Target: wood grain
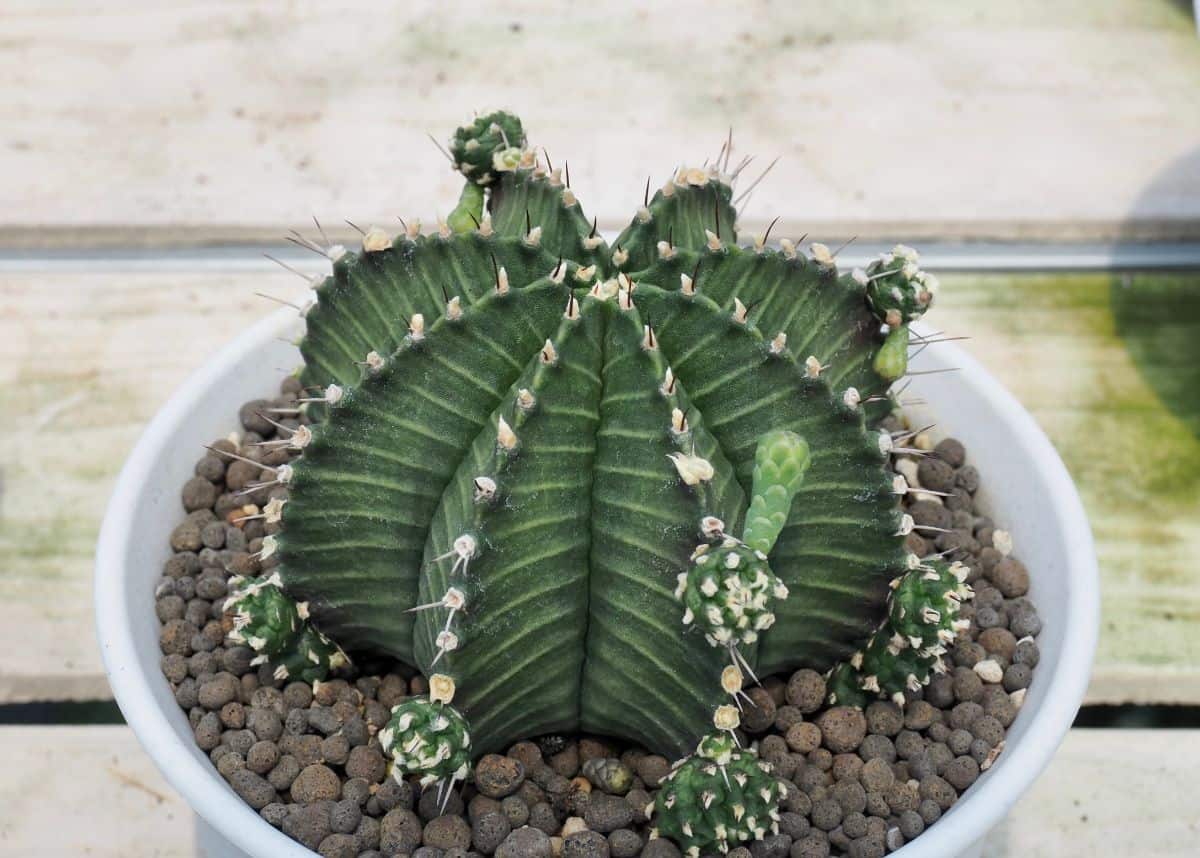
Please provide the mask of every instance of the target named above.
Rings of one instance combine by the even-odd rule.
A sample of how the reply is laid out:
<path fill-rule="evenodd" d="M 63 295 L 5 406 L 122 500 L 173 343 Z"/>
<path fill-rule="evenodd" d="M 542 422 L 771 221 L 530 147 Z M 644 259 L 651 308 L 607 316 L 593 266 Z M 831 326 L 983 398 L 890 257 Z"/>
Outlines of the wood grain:
<path fill-rule="evenodd" d="M 1134 0 L 994 3 L 909 0 L 886 4 L 727 2 L 573 4 L 567 12 L 533 0 L 489 8 L 458 2 L 416 0 L 395 14 L 372 2 L 297 5 L 289 2 L 156 4 L 131 0 L 107 4 L 103 15 L 77 3 L 10 0 L 5 6 L 0 52 L 0 244 L 19 246 L 194 243 L 268 238 L 317 214 L 324 220 L 393 223 L 395 215 L 432 219 L 455 204 L 456 180 L 425 134 L 444 139 L 473 112 L 501 100 L 524 116 L 536 143 L 546 146 L 557 164 L 569 159 L 575 189 L 606 230 L 622 226 L 640 200 L 646 175 L 660 183 L 678 163 L 713 158 L 732 125 L 738 151 L 758 157 L 748 176 L 782 156 L 743 216 L 752 232 L 782 213 L 775 235 L 1046 238 L 1200 235 L 1200 54 L 1185 4 Z"/>

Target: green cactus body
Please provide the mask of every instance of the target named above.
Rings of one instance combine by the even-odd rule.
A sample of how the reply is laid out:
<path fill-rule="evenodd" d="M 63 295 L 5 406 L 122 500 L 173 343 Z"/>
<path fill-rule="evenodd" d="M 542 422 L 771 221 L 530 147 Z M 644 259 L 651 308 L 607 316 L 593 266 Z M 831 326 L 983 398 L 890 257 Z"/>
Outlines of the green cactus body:
<path fill-rule="evenodd" d="M 378 734 L 381 748 L 393 758 L 392 774 L 398 781 L 409 775 L 419 775 L 423 786 L 441 780 L 465 780 L 470 769 L 471 755 L 471 742 L 466 721 L 456 709 L 445 703 L 431 701 L 425 698 L 410 698 L 395 706 L 388 723 Z"/>
<path fill-rule="evenodd" d="M 459 217 L 432 236 L 413 228 L 394 241 L 372 229 L 360 253 L 332 252 L 334 274 L 319 284 L 302 343 L 313 435 L 286 475 L 290 492 L 279 537 L 280 574 L 290 595 L 311 605 L 313 624 L 349 650 L 388 655 L 453 682 L 456 712 L 471 723 L 471 754 L 478 755 L 531 735 L 582 730 L 627 738 L 674 757 L 688 752 L 711 729 L 735 719 L 742 670 L 828 669 L 860 648 L 886 611 L 890 582 L 905 569 L 900 517 L 880 436 L 866 428 L 864 402 L 887 389 L 872 365 L 884 341 L 862 283 L 838 276 L 826 250 L 811 261 L 787 245 L 782 252 L 736 247 L 730 185 L 714 171 L 680 171 L 610 248 L 598 240 L 569 188 L 506 131 L 518 162 L 488 178 L 485 216 L 467 233 Z M 723 566 L 737 558 L 740 614 L 706 630 L 695 607 L 687 618 L 674 592 L 689 576 L 698 544 Z M 451 153 L 482 185 L 483 151 L 509 159 L 486 117 L 458 135 Z M 739 627 L 736 653 L 710 643 L 716 628 Z M 473 215 L 479 200 L 472 190 L 460 208 Z M 697 593 L 712 588 L 697 576 Z"/>
<path fill-rule="evenodd" d="M 231 641 L 248 645 L 257 654 L 251 663 L 269 665 L 278 679 L 323 680 L 329 671 L 349 663 L 341 649 L 318 631 L 307 621 L 308 611 L 306 604 L 296 602 L 283 592 L 282 583 L 276 573 L 266 578 L 252 579 L 237 577 L 230 580 L 231 590 L 224 609 L 233 617 L 233 630 L 228 634 Z"/>
<path fill-rule="evenodd" d="M 739 842 L 761 839 L 768 833 L 777 833 L 780 816 L 777 807 L 786 789 L 771 773 L 770 767 L 759 759 L 755 753 L 738 749 L 731 738 L 724 736 L 710 736 L 701 742 L 695 754 L 677 764 L 664 780 L 654 802 L 652 819 L 657 835 L 672 837 L 693 858 L 714 848 L 723 853 Z"/>
<path fill-rule="evenodd" d="M 707 248 L 723 248 L 734 244 L 736 215 L 730 186 L 715 169 L 681 169 L 638 211 L 633 220 L 613 243 L 620 251 L 615 269 L 633 272 L 648 268 L 660 259 L 675 259 L 681 255 Z M 667 286 L 665 281 L 647 278 L 651 282 Z"/>
<path fill-rule="evenodd" d="M 887 618 L 861 651 L 833 670 L 829 683 L 831 703 L 862 706 L 875 697 L 890 697 L 902 703 L 905 691 L 915 691 L 928 682 L 933 674 L 946 671 L 941 656 L 968 622 L 957 618 L 961 603 L 974 595 L 965 582 L 967 569 L 960 564 L 937 561 L 918 562 L 913 558 L 912 568 L 898 581 L 891 599 Z"/>
<path fill-rule="evenodd" d="M 455 168 L 471 181 L 483 186 L 491 184 L 496 177 L 519 166 L 525 149 L 525 135 L 520 119 L 514 115 L 503 111 L 495 111 L 476 118 L 472 123 L 457 130 L 450 143 L 450 152 Z"/>
<path fill-rule="evenodd" d="M 865 271 L 857 270 L 853 273 L 855 280 L 866 288 L 867 300 L 880 321 L 892 328 L 898 328 L 921 317 L 932 301 L 937 289 L 937 279 L 918 268 L 919 257 L 916 251 L 903 245 L 897 245 L 892 251 L 883 254 L 869 265 Z"/>

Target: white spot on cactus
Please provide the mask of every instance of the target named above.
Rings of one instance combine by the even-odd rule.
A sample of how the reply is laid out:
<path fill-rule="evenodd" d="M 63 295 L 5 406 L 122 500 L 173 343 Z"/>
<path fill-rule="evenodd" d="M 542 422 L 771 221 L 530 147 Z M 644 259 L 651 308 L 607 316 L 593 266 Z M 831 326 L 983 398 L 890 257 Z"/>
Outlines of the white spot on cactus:
<path fill-rule="evenodd" d="M 780 239 L 780 246 L 784 257 L 789 260 L 797 259 L 797 253 L 795 243 L 788 239 Z"/>
<path fill-rule="evenodd" d="M 825 368 L 815 356 L 811 355 L 805 359 L 805 371 L 808 378 L 818 378 L 821 372 Z"/>
<path fill-rule="evenodd" d="M 660 387 L 660 392 L 665 396 L 673 396 L 676 388 L 676 378 L 671 367 L 668 366 L 665 371 L 663 383 Z"/>
<path fill-rule="evenodd" d="M 613 265 L 619 268 L 627 263 L 629 256 L 628 252 L 622 248 L 619 247 L 613 251 L 611 258 Z"/>
<path fill-rule="evenodd" d="M 523 411 L 530 411 L 536 406 L 536 398 L 534 394 L 526 388 L 520 388 L 516 397 L 517 406 Z"/>
<path fill-rule="evenodd" d="M 843 403 L 849 408 L 854 409 L 858 407 L 861 401 L 861 397 L 858 390 L 854 387 L 848 387 L 843 394 Z"/>
<path fill-rule="evenodd" d="M 714 475 L 713 465 L 705 459 L 694 454 L 677 453 L 667 455 L 675 466 L 680 477 L 686 485 L 694 486 L 702 482 L 710 481 Z"/>
<path fill-rule="evenodd" d="M 726 568 L 731 570 L 739 568 L 740 562 L 740 556 L 735 553 L 731 553 L 726 556 L 725 563 Z"/>
<path fill-rule="evenodd" d="M 570 188 L 565 188 L 562 194 L 562 203 L 565 208 L 570 208 L 576 205 L 577 199 L 574 193 Z"/>
<path fill-rule="evenodd" d="M 720 730 L 727 731 L 734 731 L 740 724 L 740 718 L 736 706 L 726 704 L 717 707 L 714 713 L 713 722 L 715 727 Z"/>
<path fill-rule="evenodd" d="M 347 252 L 346 248 L 340 244 L 334 244 L 326 252 L 327 257 L 333 262 L 335 263 L 345 256 Z"/>
<path fill-rule="evenodd" d="M 263 509 L 263 516 L 266 523 L 272 524 L 279 523 L 281 519 L 283 507 L 286 503 L 286 499 L 276 497 L 269 500 Z M 306 429 L 308 427 L 299 427 Z"/>
<path fill-rule="evenodd" d="M 448 224 L 443 218 L 438 217 L 438 234 L 441 239 L 449 239 L 452 233 Z"/>
<path fill-rule="evenodd" d="M 377 227 L 372 227 L 363 235 L 362 242 L 362 247 L 364 252 L 371 253 L 383 251 L 389 249 L 391 245 L 391 239 L 388 233 L 381 228 Z"/>
<path fill-rule="evenodd" d="M 681 435 L 688 431 L 688 424 L 686 414 L 679 408 L 673 408 L 671 422 L 671 432 L 675 435 Z"/>
<path fill-rule="evenodd" d="M 881 431 L 878 437 L 878 445 L 881 454 L 886 455 L 890 454 L 894 446 L 893 440 L 890 434 L 886 431 Z M 907 490 L 907 480 L 906 482 L 905 490 Z"/>
<path fill-rule="evenodd" d="M 384 359 L 377 351 L 373 350 L 368 352 L 363 362 L 370 371 L 375 372 L 379 370 L 385 365 Z"/>
<path fill-rule="evenodd" d="M 855 267 L 851 272 L 851 276 L 854 281 L 860 285 L 866 287 L 869 283 L 869 278 L 864 269 Z"/>
<path fill-rule="evenodd" d="M 425 322 L 423 314 L 415 313 L 411 318 L 409 328 L 409 339 L 414 343 L 420 342 L 424 339 L 425 333 Z"/>
<path fill-rule="evenodd" d="M 623 311 L 628 311 L 634 308 L 631 289 L 619 289 L 617 294 L 618 300 L 618 307 Z"/>
<path fill-rule="evenodd" d="M 914 525 L 914 521 L 911 515 L 907 514 L 904 514 L 901 519 L 900 527 L 894 535 L 901 536 L 905 536 L 912 532 Z"/>
<path fill-rule="evenodd" d="M 735 665 L 728 665 L 723 670 L 721 676 L 721 684 L 724 691 L 729 694 L 736 695 L 742 688 L 744 684 L 744 677 L 740 669 Z"/>
<path fill-rule="evenodd" d="M 463 313 L 460 296 L 453 296 L 447 303 L 446 314 L 446 318 L 451 321 L 456 321 L 460 319 Z"/>
<path fill-rule="evenodd" d="M 680 290 L 682 294 L 689 297 L 695 295 L 695 285 L 692 277 L 685 273 L 680 273 Z"/>
<path fill-rule="evenodd" d="M 575 275 L 576 280 L 582 283 L 590 283 L 596 271 L 596 267 L 594 264 L 585 267 L 581 267 L 576 270 Z"/>
<path fill-rule="evenodd" d="M 524 243 L 530 247 L 537 247 L 540 245 L 542 234 L 542 227 L 539 225 L 531 228 L 524 238 Z"/>
<path fill-rule="evenodd" d="M 497 295 L 504 295 L 508 294 L 510 287 L 508 275 L 505 267 L 501 266 L 497 271 L 496 288 Z"/>
<path fill-rule="evenodd" d="M 652 217 L 650 209 L 645 206 L 640 206 L 636 214 L 636 218 L 639 223 L 644 224 L 649 223 Z"/>
<path fill-rule="evenodd" d="M 484 237 L 490 237 L 493 233 L 493 228 L 491 216 L 488 214 L 484 214 L 480 221 L 478 229 L 479 234 Z"/>
<path fill-rule="evenodd" d="M 711 251 L 720 251 L 723 246 L 719 237 L 713 232 L 711 230 L 705 229 L 706 244 L 708 249 Z"/>
<path fill-rule="evenodd" d="M 554 345 L 550 339 L 547 339 L 540 353 L 540 359 L 543 365 L 553 365 L 557 362 L 558 354 Z"/>
<path fill-rule="evenodd" d="M 486 476 L 479 476 L 473 481 L 474 489 L 474 498 L 476 502 L 485 502 L 493 499 L 497 490 L 497 484 L 493 478 Z"/>
<path fill-rule="evenodd" d="M 732 316 L 733 321 L 738 324 L 745 324 L 747 320 L 748 310 L 745 305 L 741 302 L 739 298 L 734 297 L 734 309 Z"/>
<path fill-rule="evenodd" d="M 277 482 L 281 484 L 286 484 L 290 482 L 294 475 L 294 471 L 291 465 L 285 464 L 278 467 L 275 473 Z"/>
<path fill-rule="evenodd" d="M 496 173 L 508 172 L 516 169 L 521 165 L 523 154 L 521 150 L 515 147 L 510 147 L 498 150 L 493 153 L 492 162 L 492 168 Z"/>
<path fill-rule="evenodd" d="M 644 333 L 642 343 L 642 349 L 646 351 L 653 351 L 657 349 L 657 340 L 652 328 L 650 325 L 644 325 L 643 328 Z"/>
<path fill-rule="evenodd" d="M 429 682 L 430 689 L 429 696 L 431 702 L 438 702 L 448 704 L 452 702 L 456 690 L 456 686 L 454 680 L 450 676 L 438 673 L 430 677 Z"/>
<path fill-rule="evenodd" d="M 453 632 L 449 630 L 443 630 L 435 637 L 436 644 L 440 651 L 450 652 L 458 649 L 460 641 L 457 635 Z"/>
<path fill-rule="evenodd" d="M 603 242 L 603 237 L 596 235 L 586 237 L 581 240 L 581 244 L 584 249 L 589 251 L 597 249 Z"/>
<path fill-rule="evenodd" d="M 497 433 L 497 440 L 499 445 L 506 450 L 512 450 L 517 446 L 518 440 L 516 435 L 504 417 L 500 416 L 498 420 Z"/>
<path fill-rule="evenodd" d="M 829 249 L 825 244 L 819 242 L 815 242 L 810 245 L 810 251 L 813 259 L 820 267 L 833 267 L 836 263 Z"/>
<path fill-rule="evenodd" d="M 406 236 L 413 241 L 421 235 L 421 229 L 422 225 L 420 219 L 415 218 L 405 223 L 405 230 Z"/>
<path fill-rule="evenodd" d="M 701 533 L 707 538 L 714 539 L 720 536 L 724 533 L 725 527 L 724 521 L 717 517 L 713 516 L 705 516 L 701 521 L 700 525 Z"/>
<path fill-rule="evenodd" d="M 676 252 L 674 247 L 667 240 L 661 240 L 657 242 L 656 247 L 659 258 L 663 260 L 669 260 L 673 258 Z"/>
<path fill-rule="evenodd" d="M 573 321 L 578 319 L 580 315 L 580 309 L 578 300 L 573 293 L 569 295 L 564 313 L 564 318 Z"/>
<path fill-rule="evenodd" d="M 769 347 L 769 352 L 774 356 L 782 355 L 786 348 L 787 336 L 785 332 L 779 331 L 772 340 Z"/>
<path fill-rule="evenodd" d="M 288 440 L 288 445 L 292 448 L 298 450 L 303 450 L 312 441 L 313 437 L 312 430 L 306 425 L 299 425 Z"/>

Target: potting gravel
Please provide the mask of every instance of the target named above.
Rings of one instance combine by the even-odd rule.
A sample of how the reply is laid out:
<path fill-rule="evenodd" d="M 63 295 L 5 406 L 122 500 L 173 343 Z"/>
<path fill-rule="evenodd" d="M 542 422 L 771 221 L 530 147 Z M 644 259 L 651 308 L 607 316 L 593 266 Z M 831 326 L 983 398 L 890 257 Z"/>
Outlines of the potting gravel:
<path fill-rule="evenodd" d="M 472 782 L 455 790 L 439 816 L 435 790 L 391 778 L 376 735 L 397 702 L 427 692 L 426 679 L 401 665 L 360 662 L 327 682 L 277 682 L 267 667 L 251 667 L 252 651 L 225 639 L 231 623 L 222 610 L 231 574 L 256 575 L 276 562 L 253 557 L 277 525 L 250 518 L 272 497 L 287 497 L 284 486 L 242 492 L 292 456 L 285 448 L 255 444 L 276 438 L 276 423 L 294 429 L 304 419 L 293 412 L 301 385 L 289 376 L 275 399 L 247 402 L 238 413 L 244 431 L 213 443 L 181 490 L 186 519 L 169 535 L 172 551 L 156 590 L 163 672 L 194 731 L 195 741 L 234 790 L 270 824 L 328 858 L 399 856 L 418 858 L 678 858 L 680 851 L 669 839 L 650 839 L 645 810 L 671 763 L 666 758 L 598 736 L 537 736 L 477 761 Z M 900 704 L 877 700 L 864 710 L 826 706 L 824 677 L 810 669 L 770 678 L 747 690 L 754 703 L 743 714 L 743 743 L 753 743 L 788 786 L 778 834 L 733 850 L 732 858 L 869 858 L 895 850 L 936 822 L 997 758 L 1038 663 L 1041 621 L 1027 594 L 1030 575 L 1012 552 L 1012 538 L 974 508 L 980 477 L 959 441 L 917 434 L 903 443 L 925 454 L 898 458 L 896 468 L 916 490 L 902 501 L 917 525 L 907 544 L 918 557 L 939 553 L 967 564 L 977 597 L 961 608 L 971 625 L 945 657 L 950 670 Z M 900 434 L 901 420 L 889 417 L 884 428 Z M 260 464 L 233 460 L 222 453 L 236 453 Z"/>

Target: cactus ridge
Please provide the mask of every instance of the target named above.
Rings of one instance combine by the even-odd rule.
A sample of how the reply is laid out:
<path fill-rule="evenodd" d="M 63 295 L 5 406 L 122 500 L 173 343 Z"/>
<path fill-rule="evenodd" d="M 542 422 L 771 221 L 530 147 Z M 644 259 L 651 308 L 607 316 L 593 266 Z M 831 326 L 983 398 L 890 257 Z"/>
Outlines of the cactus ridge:
<path fill-rule="evenodd" d="M 889 582 L 904 573 L 903 524 L 888 471 L 886 438 L 867 428 L 873 409 L 885 402 L 888 378 L 874 367 L 885 344 L 878 308 L 868 275 L 840 277 L 829 249 L 814 244 L 811 261 L 784 241 L 781 251 L 737 246 L 731 178 L 716 169 L 679 170 L 610 247 L 601 240 L 558 171 L 542 166 L 514 117 L 492 115 L 458 131 L 450 151 L 471 184 L 449 220 L 430 236 L 411 222 L 395 240 L 375 228 L 364 235 L 362 253 L 330 249 L 334 274 L 318 283 L 301 348 L 312 428 L 301 455 L 278 479 L 291 489 L 278 540 L 279 573 L 290 597 L 307 604 L 315 628 L 351 651 L 388 654 L 417 667 L 451 691 L 431 700 L 471 725 L 469 755 L 482 754 L 532 734 L 584 730 L 627 738 L 663 753 L 682 756 L 713 728 L 733 731 L 745 672 L 831 667 L 856 652 L 888 609 Z M 706 627 L 680 605 L 675 589 L 706 552 L 745 572 L 729 615 Z M 425 712 L 424 742 L 444 723 Z M 465 740 L 438 754 L 467 753 Z"/>

